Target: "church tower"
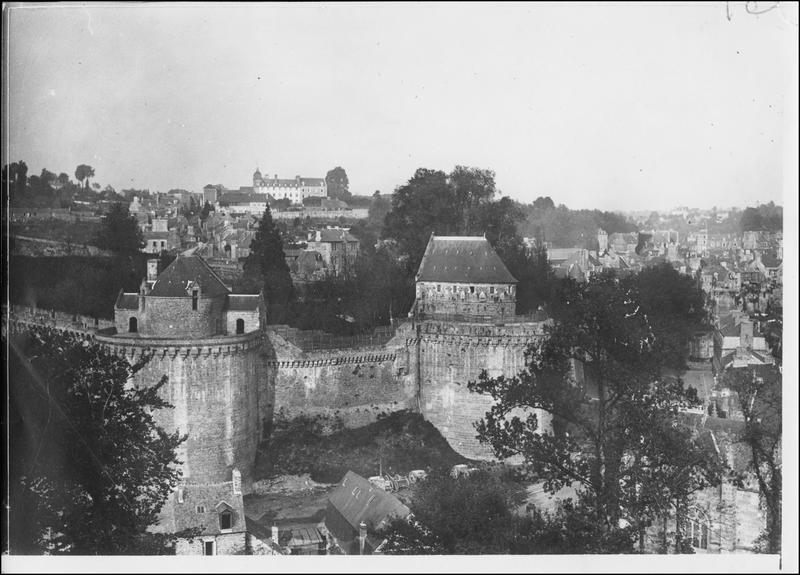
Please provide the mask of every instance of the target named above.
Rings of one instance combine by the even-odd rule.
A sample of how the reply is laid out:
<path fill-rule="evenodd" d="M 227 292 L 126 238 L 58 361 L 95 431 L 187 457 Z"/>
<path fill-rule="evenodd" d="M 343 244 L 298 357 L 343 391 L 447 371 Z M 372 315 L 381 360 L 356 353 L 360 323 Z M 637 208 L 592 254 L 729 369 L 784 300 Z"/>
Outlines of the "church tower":
<path fill-rule="evenodd" d="M 255 192 L 259 188 L 264 187 L 264 183 L 261 172 L 258 167 L 257 168 L 253 175 L 253 187 Z"/>

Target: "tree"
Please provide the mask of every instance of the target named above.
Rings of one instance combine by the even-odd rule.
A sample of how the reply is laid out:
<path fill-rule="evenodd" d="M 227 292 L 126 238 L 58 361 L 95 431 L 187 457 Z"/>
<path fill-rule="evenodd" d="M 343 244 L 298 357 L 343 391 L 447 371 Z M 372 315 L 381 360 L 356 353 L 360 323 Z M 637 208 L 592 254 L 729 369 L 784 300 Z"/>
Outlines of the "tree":
<path fill-rule="evenodd" d="M 493 171 L 457 166 L 449 176 L 442 171 L 419 168 L 409 181 L 393 193 L 391 211 L 385 216 L 382 238 L 396 240 L 402 254 L 407 255 L 409 268 L 415 272 L 420 262 L 431 233 L 439 235 L 453 235 L 494 234 L 495 240 L 515 234 L 515 222 L 523 218 L 512 201 L 505 198 L 499 203 L 492 202 L 496 190 Z"/>
<path fill-rule="evenodd" d="M 168 552 L 169 537 L 148 534 L 146 528 L 157 523 L 159 511 L 182 476 L 175 450 L 187 437 L 165 431 L 156 423 L 155 412 L 172 407 L 159 394 L 167 378 L 145 387 L 130 387 L 129 378 L 146 364 L 146 359 L 133 364 L 105 349 L 83 341 L 74 336 L 46 328 L 36 328 L 28 333 L 10 334 L 10 408 L 12 415 L 10 469 L 12 479 L 10 521 L 16 527 L 10 531 L 10 551 L 14 553 L 130 554 Z"/>
<path fill-rule="evenodd" d="M 68 174 L 62 172 L 58 175 L 57 180 L 60 185 L 65 186 L 70 183 L 70 180 Z"/>
<path fill-rule="evenodd" d="M 410 506 L 413 516 L 411 523 L 399 518 L 391 522 L 387 530 L 382 535 L 388 539 L 383 549 L 387 554 L 480 554 L 513 552 L 511 548 L 515 533 L 523 522 L 512 513 L 512 509 L 521 503 L 521 496 L 524 492 L 519 485 L 501 480 L 496 473 L 481 471 L 457 478 L 451 477 L 446 469 L 437 469 L 416 486 Z"/>
<path fill-rule="evenodd" d="M 748 469 L 756 478 L 767 512 L 767 526 L 763 535 L 764 549 L 767 553 L 781 553 L 782 471 L 782 376 L 780 368 L 774 365 L 737 369 L 731 369 L 725 372 L 724 383 L 731 389 L 737 392 L 745 422 L 745 429 L 741 440 L 749 448 L 751 456 Z"/>
<path fill-rule="evenodd" d="M 47 186 L 51 186 L 58 179 L 55 173 L 51 172 L 45 168 L 43 168 L 40 177 L 41 182 Z"/>
<path fill-rule="evenodd" d="M 419 168 L 407 183 L 396 190 L 392 196 L 392 209 L 385 217 L 382 235 L 384 239 L 395 239 L 401 253 L 409 257 L 409 269 L 416 270 L 420 262 L 431 233 L 434 232 L 439 235 L 451 235 L 457 233 L 463 217 L 456 207 L 458 203 L 453 189 L 448 184 L 446 174 L 441 171 Z"/>
<path fill-rule="evenodd" d="M 83 184 L 87 190 L 89 186 L 89 179 L 95 175 L 94 168 L 88 165 L 82 164 L 77 166 L 75 173 L 76 179 Z"/>
<path fill-rule="evenodd" d="M 144 245 L 143 236 L 136 219 L 129 214 L 128 207 L 121 203 L 114 203 L 103 219 L 101 228 L 95 239 L 95 244 L 102 249 L 106 249 L 121 255 L 130 255 L 138 253 Z"/>
<path fill-rule="evenodd" d="M 200 213 L 200 220 L 203 222 L 207 219 L 211 211 L 214 211 L 214 209 L 208 201 L 205 201 L 205 203 Z"/>
<path fill-rule="evenodd" d="M 740 225 L 741 231 L 760 231 L 764 228 L 761 214 L 757 208 L 747 207 L 742 214 L 740 221 Z"/>
<path fill-rule="evenodd" d="M 280 324 L 286 313 L 288 303 L 293 297 L 293 287 L 280 233 L 272 218 L 271 211 L 267 205 L 251 244 L 251 250 L 244 264 L 244 274 L 249 286 L 264 290 L 267 305 L 273 307 L 272 320 Z"/>
<path fill-rule="evenodd" d="M 533 206 L 535 209 L 546 210 L 555 208 L 555 205 L 552 199 L 548 196 L 546 197 L 539 197 L 533 202 Z"/>
<path fill-rule="evenodd" d="M 605 536 L 612 536 L 624 521 L 641 535 L 654 519 L 673 509 L 679 510 L 694 492 L 720 480 L 721 468 L 707 457 L 699 442 L 677 417 L 678 409 L 699 405 L 695 389 L 685 389 L 680 379 L 661 375 L 671 360 L 657 342 L 665 336 L 664 324 L 649 320 L 637 278 L 620 278 L 605 273 L 586 285 L 570 281 L 561 282 L 552 310 L 555 320 L 545 340 L 531 346 L 526 355 L 526 369 L 516 376 L 491 378 L 484 372 L 468 386 L 470 390 L 491 395 L 495 403 L 476 427 L 480 439 L 490 444 L 498 457 L 522 456 L 528 469 L 542 477 L 546 490 L 554 492 L 566 485 L 575 485 Z M 552 431 L 540 426 L 540 416 L 552 421 Z"/>
<path fill-rule="evenodd" d="M 326 173 L 326 182 L 328 197 L 343 200 L 347 200 L 351 195 L 349 191 L 349 181 L 345 170 L 341 167 L 338 166 Z"/>
<path fill-rule="evenodd" d="M 28 167 L 24 161 L 8 163 L 3 167 L 2 176 L 2 182 L 4 198 L 6 198 L 5 194 L 10 193 L 11 197 L 16 199 L 24 195 L 27 183 L 27 175 Z"/>

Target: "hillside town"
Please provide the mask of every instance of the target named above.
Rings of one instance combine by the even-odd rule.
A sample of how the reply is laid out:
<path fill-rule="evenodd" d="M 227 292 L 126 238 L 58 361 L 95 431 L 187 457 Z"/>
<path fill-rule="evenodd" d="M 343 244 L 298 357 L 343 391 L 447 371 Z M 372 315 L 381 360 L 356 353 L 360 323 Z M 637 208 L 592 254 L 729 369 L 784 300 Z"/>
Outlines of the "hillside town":
<path fill-rule="evenodd" d="M 46 237 L 56 224 L 108 226 L 116 209 L 130 224 L 142 258 L 149 258 L 139 292 L 119 292 L 112 317 L 85 316 L 67 308 L 43 309 L 34 302 L 12 300 L 4 329 L 16 331 L 47 325 L 117 349 L 142 348 L 172 337 L 177 345 L 205 345 L 206 338 L 246 337 L 255 344 L 266 334 L 273 350 L 263 368 L 237 367 L 254 388 L 243 397 L 260 394 L 262 374 L 277 369 L 268 409 L 255 414 L 252 425 L 240 420 L 244 432 L 263 438 L 289 409 L 294 418 L 331 413 L 307 398 L 298 403 L 291 380 L 281 381 L 282 366 L 328 365 L 333 358 L 357 366 L 353 374 L 339 374 L 314 386 L 331 387 L 339 405 L 362 368 L 376 373 L 396 369 L 399 383 L 419 368 L 400 362 L 397 346 L 414 332 L 457 328 L 467 334 L 482 324 L 493 333 L 521 347 L 539 340 L 552 321 L 546 300 L 522 316 L 517 291 L 526 289 L 506 266 L 485 236 L 430 236 L 415 277 L 415 300 L 404 321 L 401 308 L 385 329 L 375 325 L 370 335 L 340 336 L 274 324 L 265 290 L 241 293 L 248 262 L 262 249 L 253 245 L 266 220 L 280 236 L 283 265 L 302 302 L 320 283 L 356 281 L 362 253 L 388 250 L 383 240 L 371 246 L 369 215 L 382 200 L 379 195 L 360 199 L 369 207 L 344 216 L 342 211 L 283 207 L 270 191 L 209 192 L 209 185 L 201 192 L 137 193 L 112 201 L 99 192 L 85 194 L 61 208 L 41 208 L 33 202 L 13 208 L 7 222 L 14 259 L 115 258 L 113 247 L 88 244 L 98 252 L 76 252 L 77 245 Z M 544 274 L 559 282 L 590 286 L 606 277 L 635 278 L 647 270 L 666 269 L 694 285 L 707 316 L 684 340 L 686 363 L 680 377 L 697 395 L 697 402 L 681 410 L 680 417 L 710 458 L 738 474 L 692 494 L 686 538 L 694 552 L 754 552 L 767 526 L 764 488 L 741 439 L 748 425 L 747 409 L 731 374 L 757 373 L 782 364 L 783 233 L 770 216 L 781 208 L 772 205 L 755 209 L 675 210 L 666 214 L 651 213 L 637 223 L 635 214 L 617 214 L 631 231 L 607 231 L 598 226 L 579 246 L 549 242 L 546 225 L 537 229 L 536 237 L 520 238 L 524 254 L 544 256 Z M 361 475 L 349 468 L 336 483 L 314 482 L 307 467 L 299 476 L 254 477 L 252 445 L 248 456 L 235 446 L 233 459 L 211 474 L 216 464 L 202 463 L 208 473 L 193 471 L 190 482 L 181 483 L 161 512 L 158 530 L 179 533 L 209 519 L 198 538 L 177 538 L 173 551 L 179 554 L 280 554 L 381 553 L 392 547 L 383 530 L 394 518 L 408 519 L 413 494 L 435 469 L 420 462 L 419 468 Z M 497 459 L 471 437 L 469 420 L 454 427 L 452 415 L 440 416 L 423 408 L 422 415 L 468 463 L 453 463 L 448 473 L 452 480 L 481 472 L 480 463 Z M 556 510 L 554 499 L 543 492 L 541 480 L 524 483 L 516 514 Z M 171 311 L 179 299 L 189 298 L 194 310 L 204 298 L 224 297 L 209 309 L 223 310 L 220 318 L 199 325 Z M 656 522 L 642 536 L 641 547 L 650 553 L 668 550 L 668 530 Z M 589 401 L 599 392 L 591 362 L 576 365 L 575 374 Z M 289 500 L 301 494 L 318 503 L 299 518 L 283 510 L 277 493 Z M 338 421 L 346 427 L 376 424 L 375 413 L 357 418 L 349 407 Z M 543 201 L 532 218 L 567 208 Z M 330 197 L 303 196 L 342 207 L 346 203 Z M 485 359 L 460 377 L 477 377 Z M 373 389 L 374 402 L 393 399 Z M 264 499 L 278 499 L 277 509 L 265 508 Z M 291 226 L 282 224 L 287 213 L 297 214 Z M 194 449 L 203 449 L 202 436 L 195 436 Z M 751 221 L 765 229 L 740 229 Z M 471 406 L 468 412 L 481 417 L 481 407 Z M 12 187 L 20 180 L 12 176 L 3 184 Z M 421 355 L 404 344 L 406 354 Z M 242 210 L 242 193 L 250 203 Z M 163 324 L 176 320 L 184 327 Z"/>

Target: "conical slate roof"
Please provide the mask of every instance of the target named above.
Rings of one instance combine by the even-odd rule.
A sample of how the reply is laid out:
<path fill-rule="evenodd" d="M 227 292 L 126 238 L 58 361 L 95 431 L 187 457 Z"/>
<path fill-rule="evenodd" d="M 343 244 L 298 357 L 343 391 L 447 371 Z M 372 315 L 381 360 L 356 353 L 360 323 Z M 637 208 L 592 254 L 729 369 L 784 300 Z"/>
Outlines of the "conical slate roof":
<path fill-rule="evenodd" d="M 188 297 L 187 288 L 191 281 L 199 285 L 202 297 L 211 297 L 228 294 L 229 290 L 219 277 L 205 261 L 202 257 L 195 255 L 189 256 L 178 256 L 158 277 L 152 289 L 148 295 L 158 297 Z"/>
<path fill-rule="evenodd" d="M 432 235 L 427 246 L 417 274 L 417 281 L 427 281 L 451 283 L 470 283 L 503 284 L 518 283 L 511 274 L 486 238 L 481 236 L 436 236 Z"/>

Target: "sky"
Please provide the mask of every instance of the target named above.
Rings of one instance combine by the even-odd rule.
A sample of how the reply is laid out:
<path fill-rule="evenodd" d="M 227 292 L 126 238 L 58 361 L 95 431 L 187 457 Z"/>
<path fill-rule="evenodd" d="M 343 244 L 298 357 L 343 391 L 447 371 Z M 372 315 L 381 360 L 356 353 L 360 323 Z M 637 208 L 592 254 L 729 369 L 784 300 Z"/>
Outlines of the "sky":
<path fill-rule="evenodd" d="M 80 162 L 94 166 L 98 184 L 165 191 L 177 187 L 199 192 L 207 182 L 233 187 L 251 185 L 256 166 L 267 175 L 322 177 L 335 166 L 345 167 L 353 194 L 390 193 L 421 167 L 450 171 L 456 164 L 493 169 L 501 193 L 527 203 L 542 195 L 571 207 L 611 210 L 666 210 L 681 205 L 704 208 L 754 205 L 771 201 L 782 204 L 787 164 L 792 162 L 789 108 L 797 106 L 791 71 L 797 64 L 797 5 L 781 5 L 760 15 L 748 13 L 744 2 L 701 4 L 359 4 L 120 4 L 8 6 L 4 78 L 4 162 L 25 160 L 32 175 L 44 168 L 72 175 Z"/>

